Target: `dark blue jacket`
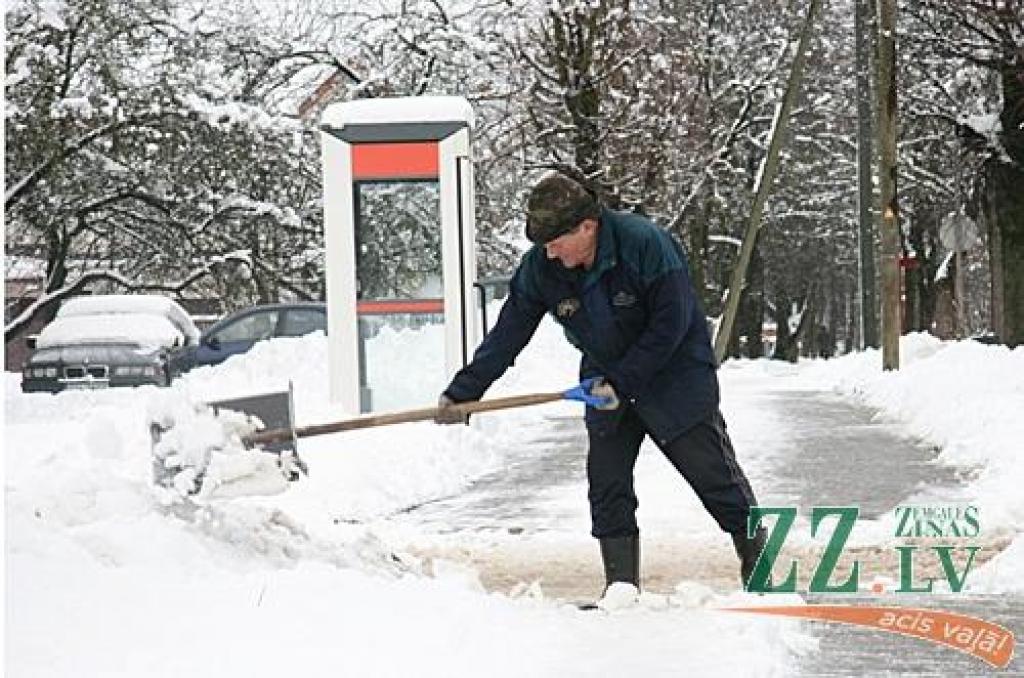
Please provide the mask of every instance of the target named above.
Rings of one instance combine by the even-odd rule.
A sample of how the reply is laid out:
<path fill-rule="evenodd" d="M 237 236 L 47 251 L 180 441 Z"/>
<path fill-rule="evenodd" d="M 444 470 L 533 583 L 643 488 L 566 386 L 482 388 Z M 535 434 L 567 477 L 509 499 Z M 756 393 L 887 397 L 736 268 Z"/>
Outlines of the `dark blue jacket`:
<path fill-rule="evenodd" d="M 549 312 L 563 327 L 567 337 L 583 354 L 580 376 L 605 375 L 621 397 L 634 407 L 657 442 L 667 443 L 718 409 L 719 395 L 715 362 L 705 318 L 692 289 L 684 253 L 676 241 L 644 216 L 606 210 L 601 211 L 596 258 L 591 270 L 567 269 L 558 261 L 548 259 L 543 246 L 535 246 L 525 254 L 511 282 L 511 290 L 496 322 L 475 353 L 472 362 L 456 375 L 444 393 L 457 402 L 479 399 L 490 385 L 505 372 L 531 338 L 544 314 Z M 587 426 L 600 432 L 616 425 L 624 408 L 608 411 L 587 408 Z"/>

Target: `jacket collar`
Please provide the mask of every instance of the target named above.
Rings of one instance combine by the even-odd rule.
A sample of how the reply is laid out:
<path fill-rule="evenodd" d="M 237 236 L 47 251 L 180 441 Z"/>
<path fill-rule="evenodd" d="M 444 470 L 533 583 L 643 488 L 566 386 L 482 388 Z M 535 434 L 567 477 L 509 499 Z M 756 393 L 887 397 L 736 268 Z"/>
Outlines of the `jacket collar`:
<path fill-rule="evenodd" d="M 612 269 L 617 263 L 618 258 L 614 228 L 615 217 L 613 213 L 606 208 L 602 207 L 599 217 L 598 244 L 594 265 L 583 276 L 583 287 L 588 288 L 597 282 L 604 273 Z"/>

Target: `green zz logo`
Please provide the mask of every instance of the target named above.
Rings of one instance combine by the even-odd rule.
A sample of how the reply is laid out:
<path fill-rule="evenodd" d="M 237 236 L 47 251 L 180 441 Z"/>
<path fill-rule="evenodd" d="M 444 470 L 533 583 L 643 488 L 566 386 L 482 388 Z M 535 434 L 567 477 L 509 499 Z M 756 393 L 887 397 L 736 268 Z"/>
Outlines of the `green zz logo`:
<path fill-rule="evenodd" d="M 792 560 L 787 576 L 778 585 L 771 582 L 772 569 L 780 553 L 786 538 L 796 519 L 797 511 L 796 507 L 752 507 L 748 519 L 748 532 L 752 536 L 765 516 L 777 516 L 761 555 L 747 584 L 746 590 L 753 592 L 796 593 L 797 575 L 797 562 Z M 816 537 L 822 521 L 830 516 L 837 516 L 838 520 L 825 551 L 814 572 L 809 588 L 811 593 L 854 593 L 858 591 L 859 582 L 860 562 L 855 562 L 849 577 L 840 584 L 830 585 L 829 581 L 859 515 L 859 507 L 813 507 L 811 515 L 811 535 Z"/>

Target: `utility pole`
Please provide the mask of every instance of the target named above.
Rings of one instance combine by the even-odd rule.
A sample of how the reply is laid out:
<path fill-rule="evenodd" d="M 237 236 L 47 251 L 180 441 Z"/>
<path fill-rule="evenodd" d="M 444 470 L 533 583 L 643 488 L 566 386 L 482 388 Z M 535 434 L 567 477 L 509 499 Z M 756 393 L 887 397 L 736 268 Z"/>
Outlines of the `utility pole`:
<path fill-rule="evenodd" d="M 797 41 L 793 48 L 793 59 L 790 73 L 782 100 L 777 105 L 770 134 L 769 146 L 755 179 L 754 196 L 737 262 L 734 268 L 725 304 L 725 309 L 715 339 L 714 348 L 717 362 L 723 362 L 727 353 L 749 265 L 760 227 L 763 209 L 773 180 L 777 171 L 782 143 L 788 125 L 790 113 L 798 94 L 803 75 L 807 48 L 810 42 L 814 22 L 823 0 L 811 0 Z"/>
<path fill-rule="evenodd" d="M 878 0 L 878 74 L 877 87 L 880 195 L 881 199 L 880 230 L 881 235 L 882 329 L 883 370 L 899 370 L 900 304 L 899 231 L 896 186 L 897 165 L 896 160 L 897 98 L 895 61 L 896 15 L 896 0 Z"/>
<path fill-rule="evenodd" d="M 872 97 L 870 75 L 873 17 L 872 0 L 855 0 L 855 57 L 858 130 L 857 139 L 859 231 L 859 280 L 860 302 L 859 324 L 862 347 L 878 347 L 878 307 L 875 277 L 875 264 L 874 227 L 872 210 L 874 197 L 872 163 Z"/>

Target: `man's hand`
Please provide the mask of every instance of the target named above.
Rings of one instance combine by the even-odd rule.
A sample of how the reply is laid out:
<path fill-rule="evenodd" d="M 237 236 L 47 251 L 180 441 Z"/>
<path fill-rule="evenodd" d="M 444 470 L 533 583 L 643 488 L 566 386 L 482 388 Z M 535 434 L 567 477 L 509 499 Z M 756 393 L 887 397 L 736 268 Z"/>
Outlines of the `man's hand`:
<path fill-rule="evenodd" d="M 468 415 L 462 413 L 453 407 L 456 403 L 449 397 L 443 393 L 439 397 L 437 406 L 438 411 L 434 419 L 436 424 L 446 425 L 453 424 L 466 424 L 468 421 Z"/>
<path fill-rule="evenodd" d="M 596 396 L 606 398 L 607 402 L 605 404 L 596 406 L 596 409 L 605 410 L 614 410 L 618 408 L 620 404 L 617 394 L 612 385 L 605 380 L 604 377 L 599 377 L 593 384 L 590 390 L 590 394 Z"/>

